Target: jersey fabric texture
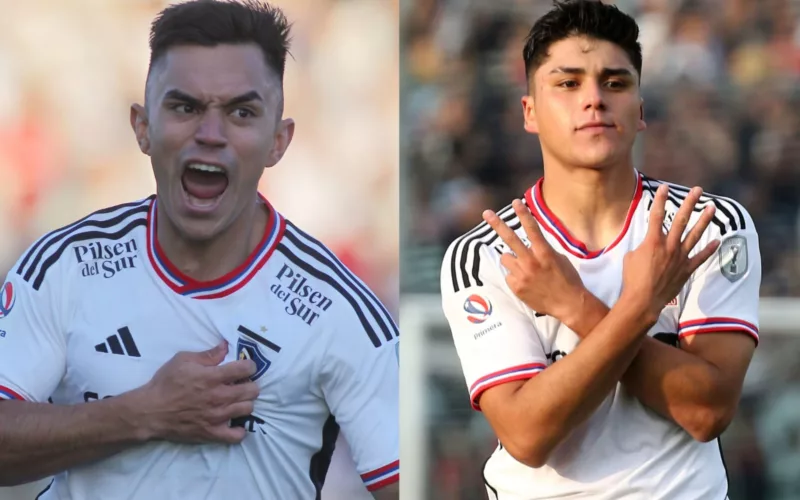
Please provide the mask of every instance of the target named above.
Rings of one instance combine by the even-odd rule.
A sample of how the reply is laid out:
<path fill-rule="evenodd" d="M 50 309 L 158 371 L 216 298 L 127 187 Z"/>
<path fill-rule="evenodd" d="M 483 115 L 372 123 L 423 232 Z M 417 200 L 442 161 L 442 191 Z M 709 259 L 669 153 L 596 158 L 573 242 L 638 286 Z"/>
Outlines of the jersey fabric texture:
<path fill-rule="evenodd" d="M 500 444 L 484 466 L 484 477 L 490 498 L 504 500 L 571 498 L 610 500 L 687 500 L 724 499 L 727 494 L 727 478 L 718 440 L 701 444 L 681 428 L 645 407 L 618 384 L 593 415 L 556 448 L 543 468 L 531 468 L 515 460 Z M 511 251 L 485 222 L 453 242 L 445 255 L 441 275 L 443 304 L 466 379 L 473 408 L 479 410 L 482 391 L 510 381 L 529 379 L 569 354 L 578 345 L 579 337 L 556 319 L 531 310 L 512 293 L 505 282 L 506 270 L 500 265 L 500 255 Z M 687 227 L 693 227 L 705 206 L 716 205 L 716 214 L 696 248 L 701 248 L 714 239 L 722 240 L 718 251 L 694 273 L 677 297 L 665 307 L 649 334 L 680 349 L 680 338 L 712 332 L 738 332 L 758 340 L 758 303 L 761 274 L 758 238 L 751 218 L 742 206 L 730 199 L 703 194 Z M 525 203 L 536 219 L 548 244 L 556 251 L 567 256 L 578 271 L 586 288 L 611 308 L 621 295 L 623 256 L 638 247 L 646 235 L 654 194 L 661 182 L 637 173 L 636 190 L 621 234 L 603 250 L 591 251 L 571 235 L 545 205 L 541 193 L 542 179 L 525 194 Z M 664 230 L 668 230 L 689 189 L 670 183 Z M 511 206 L 497 213 L 528 246 L 529 242 Z"/>
<path fill-rule="evenodd" d="M 185 275 L 166 259 L 155 236 L 157 201 L 154 197 L 102 210 L 39 239 L 9 272 L 0 300 L 0 398 L 59 404 L 79 404 L 118 395 L 146 384 L 157 370 L 180 351 L 204 351 L 226 340 L 230 346 L 227 361 L 248 357 L 258 365 L 254 379 L 261 388 L 253 414 L 233 422 L 249 431 L 242 444 L 186 445 L 153 441 L 101 461 L 59 473 L 41 499 L 166 499 L 275 498 L 318 499 L 340 429 L 347 442 L 364 485 L 372 491 L 399 479 L 397 328 L 389 313 L 371 291 L 324 246 L 280 215 L 262 198 L 270 214 L 263 239 L 247 261 L 227 275 L 211 282 L 198 282 Z"/>

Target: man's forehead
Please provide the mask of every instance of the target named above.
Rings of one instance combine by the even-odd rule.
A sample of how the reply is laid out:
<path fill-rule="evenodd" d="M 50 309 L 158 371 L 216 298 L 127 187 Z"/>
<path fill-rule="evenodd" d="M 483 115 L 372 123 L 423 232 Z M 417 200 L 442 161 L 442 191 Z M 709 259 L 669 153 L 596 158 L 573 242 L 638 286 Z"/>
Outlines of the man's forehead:
<path fill-rule="evenodd" d="M 571 37 L 552 44 L 549 48 L 547 58 L 541 68 L 543 74 L 549 74 L 554 68 L 565 67 L 583 68 L 588 71 L 600 71 L 606 68 L 626 68 L 634 71 L 632 63 L 626 52 L 620 47 L 612 42 L 584 37 Z"/>
<path fill-rule="evenodd" d="M 155 64 L 148 80 L 148 93 L 154 98 L 161 99 L 170 90 L 175 88 L 200 99 L 227 99 L 254 90 L 266 99 L 276 96 L 280 96 L 281 84 L 280 80 L 273 70 L 267 66 L 261 51 L 256 45 L 220 45 L 212 47 L 196 46 L 179 46 L 170 48 Z"/>

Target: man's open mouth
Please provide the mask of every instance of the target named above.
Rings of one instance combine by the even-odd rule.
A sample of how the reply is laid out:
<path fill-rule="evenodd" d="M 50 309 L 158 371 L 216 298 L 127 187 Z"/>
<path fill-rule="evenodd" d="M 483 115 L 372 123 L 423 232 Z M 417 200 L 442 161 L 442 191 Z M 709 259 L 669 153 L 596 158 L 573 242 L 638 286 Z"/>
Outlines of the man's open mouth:
<path fill-rule="evenodd" d="M 182 186 L 188 197 L 191 204 L 199 207 L 210 206 L 214 204 L 220 196 L 224 193 L 228 186 L 228 177 L 225 169 L 215 165 L 195 162 L 191 162 L 185 167 L 182 177 Z"/>

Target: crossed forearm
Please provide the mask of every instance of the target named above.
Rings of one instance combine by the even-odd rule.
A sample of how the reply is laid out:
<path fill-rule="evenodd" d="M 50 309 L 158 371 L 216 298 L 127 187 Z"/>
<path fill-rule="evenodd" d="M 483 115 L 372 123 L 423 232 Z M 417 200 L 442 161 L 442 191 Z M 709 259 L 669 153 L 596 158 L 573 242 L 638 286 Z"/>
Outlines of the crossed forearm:
<path fill-rule="evenodd" d="M 624 387 L 644 405 L 683 428 L 698 440 L 706 441 L 716 434 L 715 423 L 721 419 L 715 417 L 726 407 L 719 368 L 699 357 L 663 343 L 651 337 L 646 337 L 633 361 L 621 378 Z M 583 300 L 583 309 L 568 326 L 583 339 L 609 312 L 609 308 L 595 297 L 589 296 Z"/>

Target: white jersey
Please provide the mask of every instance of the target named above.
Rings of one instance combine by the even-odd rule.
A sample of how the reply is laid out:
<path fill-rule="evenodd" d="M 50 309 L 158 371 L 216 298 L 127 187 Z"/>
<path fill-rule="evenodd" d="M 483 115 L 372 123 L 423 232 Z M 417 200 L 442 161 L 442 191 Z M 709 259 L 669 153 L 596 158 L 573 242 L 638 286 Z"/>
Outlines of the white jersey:
<path fill-rule="evenodd" d="M 727 480 L 719 442 L 696 442 L 686 431 L 642 405 L 618 384 L 593 415 L 556 448 L 545 465 L 534 469 L 515 460 L 500 444 L 484 467 L 484 478 L 491 499 L 524 500 L 563 498 L 613 500 L 724 500 L 727 494 Z M 443 264 L 441 285 L 444 311 L 449 322 L 474 408 L 480 410 L 480 395 L 488 388 L 511 381 L 529 379 L 570 353 L 579 342 L 579 337 L 556 319 L 534 312 L 515 297 L 504 280 L 507 273 L 500 263 L 500 254 L 511 251 L 485 222 L 456 240 L 448 249 Z M 700 240 L 698 248 L 719 237 L 722 242 L 717 253 L 696 271 L 675 299 L 665 307 L 649 335 L 679 347 L 678 338 L 712 332 L 741 332 L 758 340 L 757 313 L 761 271 L 758 240 L 751 217 L 738 203 L 726 198 L 703 195 L 689 224 L 694 225 L 703 207 L 713 204 L 717 209 L 714 219 Z M 541 194 L 541 181 L 526 193 L 526 203 L 538 222 L 548 243 L 558 252 L 567 256 L 580 274 L 586 288 L 611 308 L 621 295 L 623 255 L 639 246 L 648 230 L 650 209 L 659 181 L 646 178 L 637 172 L 638 185 L 621 234 L 604 250 L 590 251 L 570 234 L 544 204 Z M 689 189 L 671 184 L 665 224 L 668 228 Z M 525 243 L 529 242 L 511 206 L 498 213 Z"/>
<path fill-rule="evenodd" d="M 58 475 L 41 500 L 191 499 L 318 499 L 340 428 L 347 441 L 363 483 L 372 491 L 399 478 L 398 395 L 398 329 L 383 305 L 328 249 L 296 227 L 266 203 L 270 216 L 263 239 L 245 264 L 214 282 L 199 282 L 186 276 L 167 260 L 155 237 L 156 199 L 152 198 L 103 210 L 39 239 L 10 272 L 0 297 L 0 397 L 41 403 L 80 404 L 118 395 L 146 384 L 157 370 L 180 351 L 204 351 L 226 339 L 230 347 L 227 361 L 249 356 L 258 366 L 254 379 L 261 388 L 253 414 L 233 422 L 249 431 L 243 443 L 190 445 L 152 441 L 91 465 L 76 467 Z"/>

